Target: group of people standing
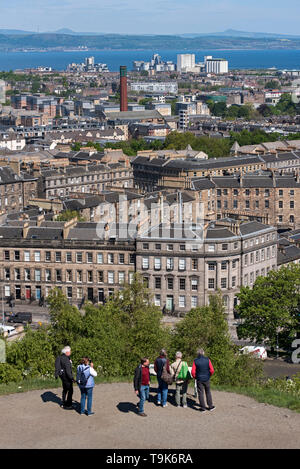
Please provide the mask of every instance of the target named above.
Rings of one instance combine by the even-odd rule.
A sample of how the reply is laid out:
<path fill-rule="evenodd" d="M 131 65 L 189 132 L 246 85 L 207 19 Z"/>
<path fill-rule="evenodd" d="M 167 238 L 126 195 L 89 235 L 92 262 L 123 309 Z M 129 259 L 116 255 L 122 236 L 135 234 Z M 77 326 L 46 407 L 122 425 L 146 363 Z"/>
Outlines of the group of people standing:
<path fill-rule="evenodd" d="M 197 358 L 193 361 L 193 365 L 190 373 L 187 362 L 183 360 L 183 355 L 179 350 L 176 354 L 175 360 L 171 365 L 167 356 L 166 350 L 162 349 L 159 356 L 155 361 L 154 365 L 154 369 L 156 373 L 158 385 L 157 394 L 157 405 L 161 405 L 164 409 L 167 405 L 169 384 L 176 383 L 175 403 L 177 407 L 181 407 L 181 401 L 183 408 L 187 408 L 187 392 L 189 382 L 192 378 L 196 380 L 201 412 L 215 410 L 210 389 L 210 377 L 214 374 L 214 369 L 210 360 L 205 354 L 203 349 L 199 349 L 197 353 Z M 92 407 L 93 397 L 93 389 L 95 385 L 94 378 L 98 375 L 94 368 L 92 360 L 87 357 L 82 358 L 77 368 L 76 380 L 73 376 L 71 356 L 71 348 L 67 345 L 56 359 L 55 366 L 55 374 L 56 378 L 60 377 L 63 387 L 61 407 L 67 410 L 73 409 L 73 383 L 77 383 L 81 393 L 80 408 L 80 415 L 93 415 Z M 134 377 L 134 389 L 137 396 L 139 396 L 138 411 L 139 416 L 146 417 L 144 410 L 145 401 L 149 400 L 150 384 L 150 363 L 148 357 L 143 357 L 140 364 L 136 369 Z M 204 394 L 206 396 L 207 408 L 205 404 Z M 85 409 L 87 402 L 87 409 Z"/>
<path fill-rule="evenodd" d="M 187 408 L 187 392 L 189 382 L 192 378 L 196 380 L 201 412 L 207 411 L 212 411 L 216 408 L 213 404 L 210 386 L 210 377 L 214 374 L 214 369 L 210 359 L 206 357 L 203 349 L 199 349 L 197 353 L 197 357 L 193 362 L 192 370 L 190 374 L 187 362 L 183 360 L 182 352 L 177 351 L 174 363 L 170 364 L 166 351 L 162 349 L 159 356 L 155 361 L 154 365 L 154 369 L 156 373 L 158 385 L 157 394 L 157 405 L 162 405 L 163 408 L 167 407 L 168 390 L 169 384 L 176 383 L 175 401 L 177 407 L 181 407 L 181 399 L 183 408 Z M 134 389 L 140 400 L 138 404 L 138 415 L 143 417 L 147 416 L 144 411 L 145 400 L 149 400 L 150 382 L 149 358 L 145 357 L 141 359 L 141 364 L 136 368 L 134 378 Z M 207 406 L 206 408 L 204 395 L 206 396 Z"/>

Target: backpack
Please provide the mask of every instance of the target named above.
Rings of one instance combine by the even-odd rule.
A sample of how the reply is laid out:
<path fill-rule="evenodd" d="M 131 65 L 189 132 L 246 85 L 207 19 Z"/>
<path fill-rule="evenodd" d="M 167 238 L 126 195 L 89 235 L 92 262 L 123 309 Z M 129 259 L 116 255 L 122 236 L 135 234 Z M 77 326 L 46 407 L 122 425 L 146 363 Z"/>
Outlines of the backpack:
<path fill-rule="evenodd" d="M 161 378 L 163 381 L 169 385 L 173 384 L 174 380 L 172 375 L 167 371 L 167 364 L 165 364 L 162 371 Z"/>
<path fill-rule="evenodd" d="M 189 371 L 188 366 L 186 362 L 183 362 L 179 373 L 177 377 L 178 380 L 187 380 L 191 379 L 191 376 Z"/>
<path fill-rule="evenodd" d="M 77 374 L 77 379 L 76 381 L 79 386 L 86 387 L 88 380 L 91 375 L 90 376 L 90 373 L 88 377 L 86 377 L 85 371 L 89 369 L 89 367 L 84 368 L 86 369 L 80 368 L 82 369 L 78 369 Z"/>
<path fill-rule="evenodd" d="M 61 357 L 60 355 L 56 358 L 55 363 L 55 379 L 58 379 L 58 377 L 62 377 L 64 373 L 64 369 L 62 368 L 61 361 Z"/>

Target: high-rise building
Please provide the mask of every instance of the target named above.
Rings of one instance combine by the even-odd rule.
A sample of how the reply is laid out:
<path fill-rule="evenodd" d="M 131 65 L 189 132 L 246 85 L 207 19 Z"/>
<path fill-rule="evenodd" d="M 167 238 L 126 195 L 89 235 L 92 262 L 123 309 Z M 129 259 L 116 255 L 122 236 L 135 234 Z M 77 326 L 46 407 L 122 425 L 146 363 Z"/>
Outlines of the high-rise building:
<path fill-rule="evenodd" d="M 178 54 L 177 57 L 177 70 L 178 72 L 182 72 L 189 71 L 195 68 L 195 54 Z"/>
<path fill-rule="evenodd" d="M 125 66 L 120 66 L 120 111 L 128 111 L 128 107 L 127 88 L 127 67 Z"/>
<path fill-rule="evenodd" d="M 214 58 L 211 56 L 207 56 L 204 58 L 205 64 L 205 69 L 206 73 L 221 74 L 229 73 L 228 72 L 228 62 L 226 59 L 218 58 Z"/>

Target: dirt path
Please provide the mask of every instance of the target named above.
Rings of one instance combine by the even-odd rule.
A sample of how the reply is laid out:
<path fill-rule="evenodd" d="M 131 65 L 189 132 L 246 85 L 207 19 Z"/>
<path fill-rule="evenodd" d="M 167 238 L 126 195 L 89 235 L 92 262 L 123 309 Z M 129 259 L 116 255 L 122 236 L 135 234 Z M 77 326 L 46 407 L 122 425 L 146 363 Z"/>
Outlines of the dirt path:
<path fill-rule="evenodd" d="M 200 413 L 192 395 L 189 396 L 189 409 L 175 408 L 171 397 L 167 408 L 157 407 L 154 401 L 155 389 L 152 387 L 151 402 L 145 404 L 146 419 L 136 415 L 136 399 L 131 384 L 99 384 L 94 390 L 94 406 L 95 415 L 88 417 L 79 415 L 76 410 L 68 411 L 60 408 L 61 390 L 39 391 L 1 396 L 0 401 L 1 428 L 0 439 L 0 448 L 110 448 L 114 449 L 127 448 L 159 449 L 238 448 L 300 448 L 300 415 L 289 410 L 258 403 L 249 397 L 223 392 L 212 392 L 216 411 Z M 79 401 L 80 393 L 76 387 L 73 400 Z"/>

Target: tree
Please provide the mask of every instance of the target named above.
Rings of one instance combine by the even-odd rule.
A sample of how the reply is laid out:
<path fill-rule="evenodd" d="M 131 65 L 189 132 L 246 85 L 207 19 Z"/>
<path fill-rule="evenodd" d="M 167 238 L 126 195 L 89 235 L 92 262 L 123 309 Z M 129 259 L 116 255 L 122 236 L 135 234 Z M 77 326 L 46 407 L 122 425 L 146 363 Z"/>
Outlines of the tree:
<path fill-rule="evenodd" d="M 260 374 L 260 366 L 252 360 L 238 354 L 236 348 L 231 341 L 228 328 L 228 324 L 224 312 L 222 302 L 222 298 L 219 293 L 218 295 L 210 296 L 209 305 L 193 309 L 189 312 L 181 322 L 176 325 L 172 338 L 172 346 L 171 351 L 173 356 L 179 349 L 183 354 L 184 358 L 191 364 L 196 355 L 197 349 L 203 348 L 207 356 L 209 356 L 215 369 L 214 382 L 220 384 L 234 384 L 245 385 L 253 382 Z"/>
<path fill-rule="evenodd" d="M 249 339 L 258 342 L 264 341 L 272 347 L 275 347 L 278 339 L 279 345 L 285 348 L 289 348 L 300 326 L 299 318 L 300 298 L 300 266 L 291 265 L 293 266 L 283 267 L 277 271 L 272 271 L 265 277 L 258 277 L 252 289 L 248 287 L 242 287 L 238 297 L 240 302 L 237 306 L 237 311 L 243 323 L 238 327 L 238 335 L 240 339 Z"/>
<path fill-rule="evenodd" d="M 62 212 L 56 217 L 56 221 L 68 221 L 74 218 L 77 218 L 78 221 L 81 222 L 85 221 L 84 217 L 82 217 L 78 211 L 74 210 L 66 210 Z"/>

